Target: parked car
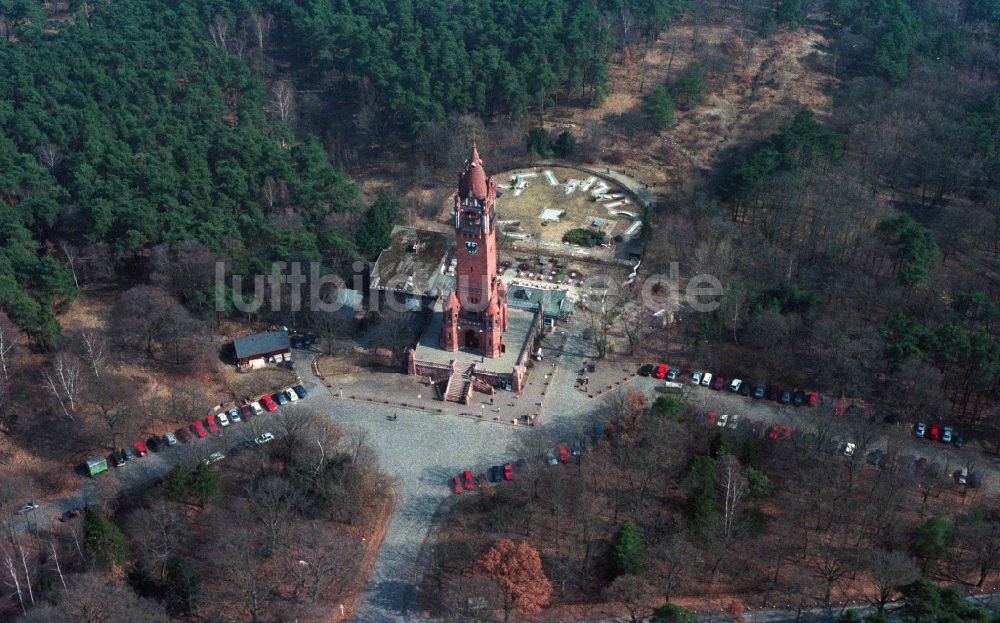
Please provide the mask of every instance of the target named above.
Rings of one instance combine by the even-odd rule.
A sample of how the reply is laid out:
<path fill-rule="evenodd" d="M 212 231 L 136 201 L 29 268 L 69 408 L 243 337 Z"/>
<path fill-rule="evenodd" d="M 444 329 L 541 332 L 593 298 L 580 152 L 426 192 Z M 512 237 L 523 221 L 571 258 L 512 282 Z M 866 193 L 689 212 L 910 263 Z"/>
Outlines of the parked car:
<path fill-rule="evenodd" d="M 701 385 L 707 387 L 711 384 L 713 375 L 709 372 L 705 372 L 702 376 L 701 381 Z"/>
<path fill-rule="evenodd" d="M 127 446 L 123 449 L 123 453 L 127 461 L 130 460 L 135 459 L 137 455 L 134 450 L 130 447 Z"/>
<path fill-rule="evenodd" d="M 304 399 L 308 394 L 308 393 L 302 384 L 292 387 L 293 391 L 297 394 L 300 399 Z"/>
<path fill-rule="evenodd" d="M 691 375 L 691 383 L 695 385 L 700 385 L 702 378 L 702 372 L 698 371 L 694 371 Z"/>
<path fill-rule="evenodd" d="M 804 390 L 796 390 L 793 395 L 792 404 L 797 407 L 804 406 L 806 398 Z"/>
<path fill-rule="evenodd" d="M 743 384 L 742 380 L 737 378 L 733 378 L 729 385 L 729 390 L 737 394 L 741 388 Z"/>
<path fill-rule="evenodd" d="M 514 480 L 514 472 L 512 464 L 504 464 L 503 469 L 503 476 L 504 480 L 509 481 Z"/>
<path fill-rule="evenodd" d="M 582 452 L 582 445 L 578 439 L 573 441 L 571 452 L 573 457 L 577 457 L 581 456 Z"/>
<path fill-rule="evenodd" d="M 177 436 L 173 433 L 168 431 L 164 435 L 164 441 L 167 446 L 172 446 L 177 444 L 178 440 Z"/>
<path fill-rule="evenodd" d="M 124 465 L 126 461 L 123 453 L 119 451 L 114 451 L 110 456 L 112 462 L 116 467 L 120 467 Z"/>
<path fill-rule="evenodd" d="M 205 426 L 208 432 L 213 433 L 218 432 L 220 429 L 214 418 L 210 416 L 206 416 L 204 420 Z"/>
<path fill-rule="evenodd" d="M 753 399 L 761 399 L 765 397 L 766 387 L 765 383 L 759 383 L 754 386 L 753 395 Z"/>
<path fill-rule="evenodd" d="M 489 468 L 488 473 L 488 478 L 490 482 L 499 482 L 502 480 L 503 474 L 501 467 L 498 465 L 494 465 Z"/>
<path fill-rule="evenodd" d="M 807 395 L 807 406 L 812 407 L 818 406 L 819 402 L 819 396 L 818 392 L 810 391 Z"/>
<path fill-rule="evenodd" d="M 746 382 L 742 382 L 738 391 L 739 395 L 746 397 L 750 397 L 752 392 L 750 384 Z"/>
<path fill-rule="evenodd" d="M 927 428 L 927 424 L 924 422 L 917 422 L 914 429 L 914 433 L 915 437 L 919 438 L 923 438 L 926 436 Z"/>
<path fill-rule="evenodd" d="M 931 424 L 931 425 L 928 431 L 928 438 L 931 440 L 938 440 L 941 433 L 940 426 L 936 424 Z"/>
<path fill-rule="evenodd" d="M 709 410 L 706 414 L 706 424 L 710 426 L 715 425 L 717 421 L 718 416 L 716 410 Z"/>
<path fill-rule="evenodd" d="M 231 422 L 236 423 L 242 420 L 240 408 L 234 407 L 227 411 L 227 416 Z"/>
<path fill-rule="evenodd" d="M 792 392 L 788 389 L 784 389 L 781 393 L 780 402 L 786 405 L 790 403 L 792 398 Z"/>
<path fill-rule="evenodd" d="M 148 454 L 146 444 L 142 441 L 136 441 L 133 446 L 138 457 L 144 457 Z"/>
<path fill-rule="evenodd" d="M 260 403 L 265 410 L 269 412 L 272 412 L 276 410 L 278 405 L 275 402 L 270 395 L 266 395 L 261 398 Z"/>
<path fill-rule="evenodd" d="M 191 426 L 191 430 L 197 438 L 204 438 L 207 434 L 205 428 L 200 421 L 195 421 Z"/>
<path fill-rule="evenodd" d="M 297 401 L 299 398 L 297 393 L 291 388 L 287 388 L 283 392 L 287 397 L 290 402 Z"/>
<path fill-rule="evenodd" d="M 190 437 L 188 430 L 185 428 L 178 428 L 174 433 L 176 440 L 182 443 L 189 443 Z"/>
<path fill-rule="evenodd" d="M 545 456 L 546 461 L 548 465 L 557 465 L 558 461 L 555 454 L 552 450 L 547 450 Z"/>
<path fill-rule="evenodd" d="M 475 486 L 475 482 L 471 470 L 468 469 L 463 472 L 463 478 L 464 488 L 467 490 L 472 490 Z"/>
<path fill-rule="evenodd" d="M 641 376 L 648 377 L 652 374 L 653 370 L 653 364 L 643 364 L 638 368 L 637 373 Z"/>
<path fill-rule="evenodd" d="M 734 414 L 729 417 L 728 427 L 732 429 L 736 429 L 741 418 L 740 414 Z"/>
<path fill-rule="evenodd" d="M 681 371 L 677 368 L 669 368 L 668 373 L 667 371 L 666 379 L 670 381 L 676 381 L 680 375 Z"/>
<path fill-rule="evenodd" d="M 451 486 L 453 493 L 458 494 L 462 494 L 463 490 L 462 482 L 460 477 L 456 475 L 451 478 Z"/>
<path fill-rule="evenodd" d="M 942 430 L 940 441 L 944 443 L 948 443 L 948 444 L 952 443 L 953 439 L 953 429 L 950 427 L 944 427 Z"/>
<path fill-rule="evenodd" d="M 856 444 L 852 442 L 845 442 L 843 446 L 843 451 L 844 455 L 849 456 L 853 456 L 856 449 Z"/>
<path fill-rule="evenodd" d="M 278 406 L 284 406 L 289 402 L 288 398 L 283 391 L 275 393 L 272 397 L 275 403 L 276 402 Z"/>
<path fill-rule="evenodd" d="M 964 445 L 965 439 L 963 434 L 959 433 L 955 433 L 954 436 L 953 443 L 956 448 L 960 448 Z"/>
<path fill-rule="evenodd" d="M 982 485 L 983 477 L 983 471 L 980 469 L 976 469 L 970 474 L 968 482 L 970 487 L 978 488 Z"/>
<path fill-rule="evenodd" d="M 264 408 L 262 405 L 263 399 L 260 401 L 255 401 L 250 403 L 251 410 L 253 411 L 254 416 L 258 416 L 264 414 Z M 273 410 L 272 408 L 268 410 Z"/>
<path fill-rule="evenodd" d="M 725 427 L 728 421 L 729 415 L 724 413 L 717 418 L 716 425 L 719 427 Z"/>
<path fill-rule="evenodd" d="M 247 422 L 251 421 L 255 414 L 253 409 L 250 404 L 246 404 L 241 406 L 239 410 L 241 419 Z"/>
<path fill-rule="evenodd" d="M 216 421 L 220 426 L 225 427 L 229 425 L 230 423 L 226 413 L 220 413 L 216 415 Z"/>
<path fill-rule="evenodd" d="M 78 517 L 82 514 L 82 509 L 78 507 L 65 511 L 60 517 L 59 520 L 61 522 L 65 522 L 69 521 Z"/>
<path fill-rule="evenodd" d="M 39 506 L 34 500 L 29 502 L 21 505 L 15 510 L 15 514 L 25 514 L 39 508 Z"/>
<path fill-rule="evenodd" d="M 561 463 L 567 463 L 569 459 L 569 452 L 568 447 L 564 444 L 559 444 L 558 449 L 559 459 Z"/>
<path fill-rule="evenodd" d="M 884 452 L 880 449 L 876 449 L 869 453 L 866 459 L 868 463 L 874 466 L 880 466 L 882 462 L 884 456 Z"/>
<path fill-rule="evenodd" d="M 968 481 L 968 467 L 962 467 L 961 469 L 955 472 L 955 479 L 957 484 L 962 485 L 966 485 Z"/>
<path fill-rule="evenodd" d="M 725 377 L 721 375 L 717 375 L 712 382 L 711 389 L 718 391 L 722 390 L 725 385 L 726 381 Z"/>
<path fill-rule="evenodd" d="M 664 364 L 660 363 L 662 364 L 658 364 L 653 373 L 654 378 L 660 379 L 664 379 L 669 368 Z"/>
<path fill-rule="evenodd" d="M 146 444 L 149 450 L 156 452 L 160 452 L 158 451 L 166 445 L 162 438 L 157 435 L 153 435 L 153 436 L 147 439 Z"/>
<path fill-rule="evenodd" d="M 254 438 L 254 443 L 259 446 L 274 440 L 274 435 L 269 432 L 265 432 Z"/>
<path fill-rule="evenodd" d="M 225 455 L 220 452 L 214 452 L 202 461 L 205 465 L 209 465 L 216 462 L 220 461 L 225 458 Z"/>
<path fill-rule="evenodd" d="M 772 384 L 767 386 L 766 391 L 766 399 L 773 401 L 779 401 L 781 395 L 780 388 L 777 386 Z"/>

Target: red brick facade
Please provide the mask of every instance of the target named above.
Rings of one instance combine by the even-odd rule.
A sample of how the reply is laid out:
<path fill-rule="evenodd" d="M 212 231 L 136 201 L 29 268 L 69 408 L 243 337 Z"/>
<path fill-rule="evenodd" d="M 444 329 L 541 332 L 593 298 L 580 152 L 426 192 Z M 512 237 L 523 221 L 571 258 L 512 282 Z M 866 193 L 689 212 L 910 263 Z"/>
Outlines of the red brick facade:
<path fill-rule="evenodd" d="M 507 327 L 507 307 L 506 290 L 497 272 L 496 221 L 496 182 L 492 176 L 487 177 L 476 147 L 473 146 L 472 152 L 459 179 L 457 192 L 454 196 L 453 222 L 456 240 L 456 288 L 445 301 L 440 341 L 442 349 L 454 352 L 462 348 L 476 349 L 489 358 L 499 357 L 505 350 L 503 334 Z"/>

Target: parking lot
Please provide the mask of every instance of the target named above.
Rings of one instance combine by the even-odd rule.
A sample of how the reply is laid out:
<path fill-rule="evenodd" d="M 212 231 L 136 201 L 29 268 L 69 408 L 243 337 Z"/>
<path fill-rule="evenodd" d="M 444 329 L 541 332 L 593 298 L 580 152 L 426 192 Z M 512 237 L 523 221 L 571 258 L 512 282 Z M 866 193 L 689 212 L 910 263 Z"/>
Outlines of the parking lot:
<path fill-rule="evenodd" d="M 654 399 L 664 388 L 664 380 L 636 375 L 637 366 L 600 361 L 588 375 L 594 384 L 582 390 L 576 382 L 590 358 L 590 347 L 579 326 L 566 325 L 542 342 L 547 358 L 532 371 L 532 383 L 538 383 L 538 427 L 514 427 L 433 410 L 439 403 L 427 400 L 427 409 L 402 409 L 381 403 L 348 399 L 313 375 L 313 351 L 297 352 L 298 368 L 309 397 L 278 407 L 282 414 L 306 409 L 330 415 L 353 439 L 362 439 L 377 455 L 381 469 L 395 478 L 396 510 L 385 535 L 364 598 L 354 620 L 368 622 L 416 620 L 415 587 L 419 584 L 424 546 L 434 538 L 435 519 L 456 496 L 450 479 L 470 469 L 476 477 L 486 474 L 492 465 L 515 464 L 515 478 L 519 459 L 531 459 L 540 466 L 548 449 L 559 459 L 558 443 L 565 442 L 569 453 L 575 453 L 573 440 L 593 434 L 595 423 L 604 421 L 603 400 L 621 388 L 638 387 Z M 193 464 L 215 453 L 226 454 L 265 431 L 278 432 L 272 415 L 266 413 L 249 422 L 235 423 L 198 441 L 173 446 L 132 461 L 97 478 L 84 478 L 78 494 L 46 504 L 25 516 L 28 525 L 36 521 L 42 527 L 67 510 L 97 499 L 111 487 L 106 479 L 114 479 L 123 491 L 138 489 L 164 476 L 174 464 Z M 685 383 L 682 396 L 700 415 L 710 411 L 736 419 L 736 428 L 779 425 L 793 435 L 808 435 L 830 424 L 831 415 L 815 408 L 790 406 Z M 957 449 L 939 442 L 915 439 L 907 426 L 880 426 L 868 448 L 886 447 L 890 437 L 906 453 L 936 461 L 952 468 L 975 462 L 977 456 L 972 448 Z M 832 423 L 843 439 L 850 434 L 854 422 L 846 417 Z M 989 465 L 984 486 L 995 487 L 996 471 Z M 386 380 L 379 375 L 371 380 L 377 384 Z M 707 425 L 703 417 L 692 424 Z"/>

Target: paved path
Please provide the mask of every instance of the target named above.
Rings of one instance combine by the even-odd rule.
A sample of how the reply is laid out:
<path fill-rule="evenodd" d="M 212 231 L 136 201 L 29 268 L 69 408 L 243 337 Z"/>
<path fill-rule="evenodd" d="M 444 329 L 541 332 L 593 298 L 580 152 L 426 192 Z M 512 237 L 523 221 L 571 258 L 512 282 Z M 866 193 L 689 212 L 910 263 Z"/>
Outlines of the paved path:
<path fill-rule="evenodd" d="M 561 328 L 567 335 L 546 336 L 543 346 L 547 359 L 535 368 L 536 378 L 548 372 L 554 376 L 542 401 L 540 423 L 536 428 L 502 426 L 489 421 L 392 407 L 335 397 L 312 372 L 313 353 L 297 351 L 298 369 L 310 394 L 306 400 L 279 407 L 283 410 L 312 409 L 328 413 L 350 434 L 361 434 L 378 455 L 381 468 L 396 479 L 397 506 L 376 559 L 374 570 L 355 620 L 364 623 L 422 620 L 416 609 L 416 591 L 423 567 L 421 556 L 432 542 L 436 515 L 454 495 L 448 486 L 449 478 L 467 468 L 482 474 L 490 465 L 508 462 L 541 448 L 543 444 L 591 431 L 601 407 L 601 399 L 592 399 L 573 387 L 578 371 L 590 357 L 590 344 L 579 335 L 582 325 L 572 324 Z M 243 430 L 238 424 L 204 441 L 176 447 L 133 462 L 104 476 L 120 479 L 124 488 L 143 486 L 166 473 L 174 463 L 194 460 L 217 449 L 224 449 L 240 440 Z M 809 420 L 821 417 L 814 409 L 783 407 L 760 401 L 748 401 L 729 393 L 693 387 L 688 397 L 702 407 L 743 414 L 745 422 L 756 419 L 794 424 L 797 431 L 809 428 Z M 76 495 L 44 504 L 39 510 L 21 518 L 23 528 L 47 525 L 64 510 L 99 499 L 97 480 L 85 479 Z M 979 456 L 968 448 L 958 452 L 941 444 L 909 439 L 906 448 L 954 464 L 955 457 Z M 795 620 L 794 612 L 776 611 L 770 614 L 754 613 L 749 620 L 759 623 L 773 623 Z M 624 384 L 643 388 L 652 395 L 661 381 L 636 376 Z M 608 378 L 620 374 L 611 362 L 597 363 Z M 998 478 L 987 478 L 986 486 L 997 487 Z M 386 419 L 392 413 L 399 413 L 396 422 Z M 442 404 L 428 401 L 428 407 Z"/>

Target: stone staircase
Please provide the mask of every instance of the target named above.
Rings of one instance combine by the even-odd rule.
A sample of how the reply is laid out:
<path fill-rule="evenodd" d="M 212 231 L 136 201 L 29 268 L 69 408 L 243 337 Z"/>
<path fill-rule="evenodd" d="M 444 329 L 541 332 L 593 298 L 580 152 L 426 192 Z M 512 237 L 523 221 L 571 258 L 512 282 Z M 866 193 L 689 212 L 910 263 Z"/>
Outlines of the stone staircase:
<path fill-rule="evenodd" d="M 464 404 L 468 404 L 471 396 L 473 385 L 473 366 L 470 365 L 463 368 L 456 368 L 448 380 L 444 393 L 444 400 Z"/>

